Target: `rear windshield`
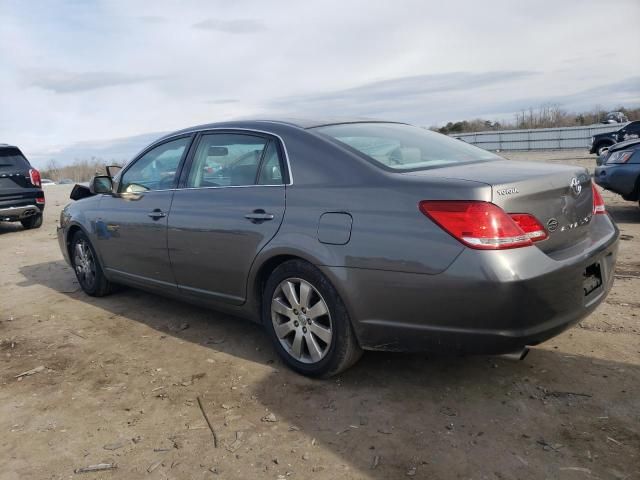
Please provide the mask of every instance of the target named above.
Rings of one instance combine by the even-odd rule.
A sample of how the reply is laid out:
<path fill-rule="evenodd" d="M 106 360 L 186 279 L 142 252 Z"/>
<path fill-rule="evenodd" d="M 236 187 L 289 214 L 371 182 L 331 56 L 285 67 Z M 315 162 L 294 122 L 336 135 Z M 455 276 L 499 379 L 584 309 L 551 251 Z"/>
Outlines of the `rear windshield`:
<path fill-rule="evenodd" d="M 358 151 L 384 167 L 400 171 L 425 169 L 456 164 L 499 159 L 496 155 L 456 139 L 421 128 L 403 124 L 379 123 L 356 123 L 352 124 L 342 124 L 319 127 L 312 129 L 338 141 Z"/>
<path fill-rule="evenodd" d="M 5 172 L 19 170 L 28 170 L 30 166 L 27 160 L 17 148 L 0 148 L 0 172 Z"/>

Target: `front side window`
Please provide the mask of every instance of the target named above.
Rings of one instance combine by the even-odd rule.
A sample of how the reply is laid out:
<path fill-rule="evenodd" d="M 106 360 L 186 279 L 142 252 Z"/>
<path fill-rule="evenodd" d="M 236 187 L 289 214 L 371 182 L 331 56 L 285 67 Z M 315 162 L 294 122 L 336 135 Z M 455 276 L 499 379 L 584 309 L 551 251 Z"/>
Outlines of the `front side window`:
<path fill-rule="evenodd" d="M 247 134 L 223 133 L 206 134 L 201 137 L 196 150 L 187 182 L 187 187 L 192 188 L 236 186 L 244 186 L 256 184 L 258 173 L 264 154 L 270 155 L 271 148 L 267 145 L 273 142 L 266 138 Z M 272 180 L 272 176 L 266 180 Z"/>
<path fill-rule="evenodd" d="M 640 132 L 640 123 L 634 123 L 636 122 L 629 124 L 625 129 L 625 133 L 637 136 Z"/>
<path fill-rule="evenodd" d="M 403 124 L 381 123 L 354 123 L 324 126 L 312 129 L 357 151 L 385 168 L 401 171 L 418 170 L 457 164 L 500 159 L 498 156 L 462 141 L 421 128 Z"/>
<path fill-rule="evenodd" d="M 186 137 L 164 143 L 152 149 L 141 157 L 121 175 L 119 191 L 125 193 L 139 193 L 149 191 L 170 189 L 175 187 L 177 170 L 181 160 L 190 142 L 191 137 Z"/>

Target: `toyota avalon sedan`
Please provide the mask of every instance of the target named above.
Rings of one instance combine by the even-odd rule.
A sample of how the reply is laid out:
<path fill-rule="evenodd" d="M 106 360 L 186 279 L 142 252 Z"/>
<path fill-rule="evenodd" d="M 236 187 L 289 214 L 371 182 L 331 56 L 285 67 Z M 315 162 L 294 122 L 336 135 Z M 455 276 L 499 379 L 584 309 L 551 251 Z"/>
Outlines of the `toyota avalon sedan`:
<path fill-rule="evenodd" d="M 115 284 L 123 284 L 196 303 L 263 324 L 285 364 L 304 375 L 328 377 L 352 365 L 364 350 L 421 351 L 461 354 L 519 354 L 572 326 L 602 303 L 613 283 L 619 234 L 585 168 L 510 161 L 455 139 L 406 124 L 374 121 L 280 121 L 254 120 L 203 125 L 171 133 L 150 145 L 114 176 L 95 176 L 88 188 L 76 186 L 71 198 L 79 199 L 63 208 L 58 235 L 61 250 L 87 295 L 106 296 Z"/>

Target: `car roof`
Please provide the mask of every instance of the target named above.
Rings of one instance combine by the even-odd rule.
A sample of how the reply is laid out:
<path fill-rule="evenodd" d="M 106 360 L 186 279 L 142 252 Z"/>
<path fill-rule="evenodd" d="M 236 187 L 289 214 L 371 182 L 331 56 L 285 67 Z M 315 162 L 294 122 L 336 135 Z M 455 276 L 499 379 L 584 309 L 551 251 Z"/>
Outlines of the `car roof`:
<path fill-rule="evenodd" d="M 311 118 L 287 117 L 285 118 L 260 120 L 262 119 L 254 119 L 253 122 L 262 122 L 286 124 L 299 127 L 300 128 L 307 129 L 331 125 L 357 123 L 399 123 L 390 121 L 363 117 L 329 117 Z"/>
<path fill-rule="evenodd" d="M 255 129 L 257 124 L 270 124 L 285 125 L 302 129 L 307 129 L 324 126 L 341 124 L 360 123 L 404 123 L 377 119 L 352 117 L 336 117 L 314 118 L 290 117 L 283 117 L 281 118 L 254 118 L 204 124 L 190 127 L 173 132 L 163 136 L 160 140 L 180 134 L 191 133 L 204 130 L 218 128 L 238 128 Z"/>
<path fill-rule="evenodd" d="M 640 139 L 632 139 L 617 143 L 609 147 L 609 152 L 615 151 L 622 150 L 629 147 L 633 147 L 640 146 Z"/>
<path fill-rule="evenodd" d="M 0 143 L 0 148 L 18 148 L 18 147 L 4 143 Z"/>

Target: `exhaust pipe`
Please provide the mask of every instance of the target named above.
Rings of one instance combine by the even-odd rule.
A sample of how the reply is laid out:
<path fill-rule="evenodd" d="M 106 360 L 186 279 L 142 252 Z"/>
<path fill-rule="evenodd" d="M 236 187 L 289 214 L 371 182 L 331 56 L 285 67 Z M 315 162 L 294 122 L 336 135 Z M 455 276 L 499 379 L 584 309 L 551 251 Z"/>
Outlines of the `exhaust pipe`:
<path fill-rule="evenodd" d="M 505 354 L 499 355 L 501 357 L 509 360 L 518 361 L 522 360 L 526 357 L 529 352 L 529 348 L 527 347 L 523 347 L 523 348 L 514 352 Z"/>

